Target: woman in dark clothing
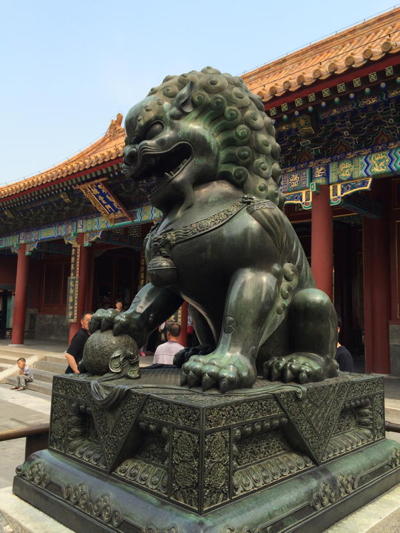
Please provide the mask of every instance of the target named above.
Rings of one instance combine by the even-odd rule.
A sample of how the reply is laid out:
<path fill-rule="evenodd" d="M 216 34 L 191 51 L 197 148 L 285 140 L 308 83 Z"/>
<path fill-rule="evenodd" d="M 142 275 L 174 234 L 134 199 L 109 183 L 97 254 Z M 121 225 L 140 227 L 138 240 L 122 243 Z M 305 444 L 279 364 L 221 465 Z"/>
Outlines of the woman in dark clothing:
<path fill-rule="evenodd" d="M 339 365 L 339 370 L 343 372 L 353 372 L 353 359 L 350 353 L 347 348 L 341 345 L 338 340 L 337 344 L 336 359 Z M 341 322 L 339 318 L 338 323 L 338 329 L 337 327 L 338 335 L 338 339 L 341 327 Z"/>
<path fill-rule="evenodd" d="M 83 356 L 84 347 L 86 342 L 89 337 L 89 324 L 93 313 L 86 313 L 82 316 L 81 323 L 81 327 L 72 339 L 68 348 L 64 355 L 68 362 L 68 366 L 65 373 L 69 374 L 72 373 L 79 374 L 80 372 L 78 367 L 81 360 Z"/>

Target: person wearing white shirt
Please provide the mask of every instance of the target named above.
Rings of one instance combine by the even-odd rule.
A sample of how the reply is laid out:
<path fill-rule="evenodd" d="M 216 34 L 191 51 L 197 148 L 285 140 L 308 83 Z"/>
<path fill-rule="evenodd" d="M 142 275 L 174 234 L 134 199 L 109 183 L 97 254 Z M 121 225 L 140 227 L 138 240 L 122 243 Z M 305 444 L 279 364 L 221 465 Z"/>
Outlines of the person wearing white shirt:
<path fill-rule="evenodd" d="M 174 355 L 185 347 L 179 343 L 180 325 L 177 323 L 171 323 L 167 325 L 166 330 L 167 342 L 160 344 L 156 349 L 153 360 L 153 364 L 162 365 L 173 365 Z"/>

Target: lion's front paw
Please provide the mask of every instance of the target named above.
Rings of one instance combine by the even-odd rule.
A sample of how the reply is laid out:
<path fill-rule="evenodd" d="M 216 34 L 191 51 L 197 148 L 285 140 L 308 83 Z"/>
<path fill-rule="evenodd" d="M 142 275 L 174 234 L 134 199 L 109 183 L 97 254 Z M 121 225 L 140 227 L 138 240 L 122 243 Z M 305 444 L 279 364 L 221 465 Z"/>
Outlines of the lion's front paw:
<path fill-rule="evenodd" d="M 289 382 L 293 381 L 301 383 L 320 381 L 325 378 L 324 366 L 325 368 L 324 359 L 316 354 L 306 353 L 294 353 L 289 355 L 276 357 L 264 362 L 263 373 L 264 378 L 274 381 L 278 381 Z"/>
<path fill-rule="evenodd" d="M 114 319 L 114 324 L 113 331 L 114 335 L 128 334 L 134 339 L 139 346 L 143 346 L 145 342 L 145 331 L 141 323 L 141 315 L 135 312 L 126 311 L 117 314 Z"/>
<path fill-rule="evenodd" d="M 89 327 L 91 334 L 98 330 L 102 331 L 102 332 L 113 328 L 114 324 L 114 319 L 118 314 L 118 310 L 110 308 L 112 309 L 100 309 L 95 312 L 92 317 L 90 323 Z"/>
<path fill-rule="evenodd" d="M 98 330 L 103 332 L 112 329 L 115 336 L 126 334 L 131 336 L 140 347 L 145 343 L 145 333 L 144 329 L 141 325 L 140 318 L 140 314 L 127 311 L 125 312 L 119 312 L 114 309 L 99 309 L 92 317 L 90 324 L 90 332 L 93 333 Z"/>
<path fill-rule="evenodd" d="M 254 384 L 256 377 L 256 372 L 254 364 L 247 358 L 239 354 L 220 355 L 214 352 L 204 356 L 194 356 L 186 363 L 182 366 L 182 385 L 186 384 L 190 387 L 195 386 L 202 386 L 203 390 L 207 390 L 214 386 L 220 389 L 221 392 L 226 392 L 233 389 L 250 387 Z"/>

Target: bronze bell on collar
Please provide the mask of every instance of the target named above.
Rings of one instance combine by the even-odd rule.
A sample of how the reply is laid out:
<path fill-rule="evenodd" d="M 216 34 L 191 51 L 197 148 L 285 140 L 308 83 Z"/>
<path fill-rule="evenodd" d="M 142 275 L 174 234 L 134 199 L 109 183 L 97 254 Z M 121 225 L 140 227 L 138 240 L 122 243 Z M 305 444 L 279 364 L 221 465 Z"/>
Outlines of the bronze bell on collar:
<path fill-rule="evenodd" d="M 159 255 L 151 259 L 147 266 L 147 271 L 149 275 L 151 283 L 156 286 L 161 287 L 165 287 L 173 285 L 177 283 L 178 278 L 176 266 L 170 257 L 166 257 Z"/>

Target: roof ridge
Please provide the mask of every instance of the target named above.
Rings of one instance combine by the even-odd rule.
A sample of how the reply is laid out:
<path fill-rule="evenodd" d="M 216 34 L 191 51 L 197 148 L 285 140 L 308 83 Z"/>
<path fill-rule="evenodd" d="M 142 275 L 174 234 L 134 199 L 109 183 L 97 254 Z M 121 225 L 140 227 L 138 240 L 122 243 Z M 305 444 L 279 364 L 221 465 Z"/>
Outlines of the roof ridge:
<path fill-rule="evenodd" d="M 343 38 L 353 31 L 363 27 L 372 25 L 377 22 L 378 19 L 382 19 L 382 25 L 386 25 L 384 20 L 391 14 L 398 14 L 400 17 L 400 7 L 395 7 L 370 19 L 364 19 L 364 21 L 360 22 L 322 38 L 312 42 L 300 48 L 287 53 L 265 64 L 250 70 L 241 76 L 250 76 L 261 68 L 269 67 L 272 69 L 275 65 L 285 61 L 285 60 L 297 57 L 299 55 L 303 55 L 305 51 L 315 47 L 317 45 L 321 45 L 321 47 L 326 44 L 328 46 L 331 41 L 339 38 Z"/>
<path fill-rule="evenodd" d="M 351 68 L 357 68 L 369 61 L 376 61 L 386 55 L 400 51 L 400 7 L 396 7 L 384 13 L 309 45 L 254 70 L 242 75 L 245 82 L 252 91 L 257 92 L 266 101 L 276 96 L 280 96 L 290 90 L 292 92 L 303 86 L 307 86 L 319 79 L 326 79 L 334 75 L 342 73 Z"/>

